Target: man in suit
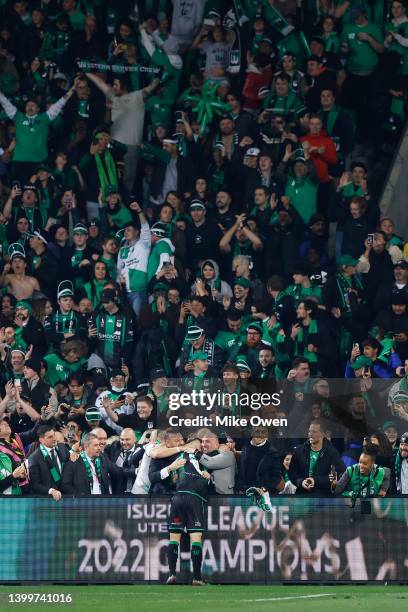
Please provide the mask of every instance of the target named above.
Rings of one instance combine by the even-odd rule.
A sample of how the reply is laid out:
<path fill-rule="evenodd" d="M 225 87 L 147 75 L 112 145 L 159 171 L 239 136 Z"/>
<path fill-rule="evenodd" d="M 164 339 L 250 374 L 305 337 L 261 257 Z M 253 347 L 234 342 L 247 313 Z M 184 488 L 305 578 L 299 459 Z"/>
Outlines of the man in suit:
<path fill-rule="evenodd" d="M 112 482 L 112 494 L 119 494 L 130 493 L 135 479 L 135 468 L 140 462 L 143 456 L 144 452 L 143 446 L 137 445 L 134 430 L 125 427 L 121 432 L 119 441 L 116 441 L 106 447 L 104 452 L 111 462 L 121 468 L 125 468 L 126 472 L 122 478 Z"/>
<path fill-rule="evenodd" d="M 43 496 L 50 495 L 58 502 L 62 497 L 61 488 L 62 475 L 67 462 L 69 462 L 70 454 L 68 449 L 65 444 L 56 442 L 56 434 L 53 426 L 49 424 L 38 427 L 37 434 L 40 444 L 37 450 L 33 453 L 29 459 L 30 481 L 30 492 L 34 494 Z"/>
<path fill-rule="evenodd" d="M 83 449 L 80 454 L 79 458 L 74 462 L 70 461 L 65 467 L 63 474 L 61 489 L 63 494 L 74 495 L 78 496 L 83 495 L 98 495 L 110 493 L 110 479 L 114 480 L 122 478 L 123 470 L 111 462 L 107 456 L 103 455 L 98 438 L 93 433 L 89 433 L 84 436 L 82 444 Z"/>
<path fill-rule="evenodd" d="M 212 432 L 208 432 L 201 440 L 201 451 L 196 451 L 195 455 L 199 462 L 205 469 L 210 471 L 211 475 L 211 479 L 214 485 L 217 494 L 221 494 L 230 495 L 234 493 L 236 466 L 235 454 L 219 443 L 219 440 L 216 434 Z"/>

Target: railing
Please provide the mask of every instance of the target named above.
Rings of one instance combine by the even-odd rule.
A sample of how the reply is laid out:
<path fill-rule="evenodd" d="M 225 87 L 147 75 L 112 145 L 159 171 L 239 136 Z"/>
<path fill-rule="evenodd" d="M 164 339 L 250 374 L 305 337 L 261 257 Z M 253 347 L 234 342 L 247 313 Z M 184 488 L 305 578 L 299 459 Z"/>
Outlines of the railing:
<path fill-rule="evenodd" d="M 351 509 L 350 500 L 345 498 L 274 497 L 272 512 L 267 514 L 254 507 L 247 498 L 238 496 L 210 498 L 208 506 L 208 524 L 205 534 L 203 572 L 207 581 L 219 583 L 243 583 L 266 584 L 276 582 L 408 581 L 408 555 L 407 540 L 408 498 L 374 498 Z M 166 557 L 167 535 L 167 521 L 170 499 L 166 497 L 132 497 L 65 498 L 59 502 L 46 498 L 0 498 L 0 582 L 38 581 L 89 583 L 152 582 L 163 581 L 168 572 Z M 182 543 L 180 559 L 180 581 L 191 578 L 188 536 Z"/>

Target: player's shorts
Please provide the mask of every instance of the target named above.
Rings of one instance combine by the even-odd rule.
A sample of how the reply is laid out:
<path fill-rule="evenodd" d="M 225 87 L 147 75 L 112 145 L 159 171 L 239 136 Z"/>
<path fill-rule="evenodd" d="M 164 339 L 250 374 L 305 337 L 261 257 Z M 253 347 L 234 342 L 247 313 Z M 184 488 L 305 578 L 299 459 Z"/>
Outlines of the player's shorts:
<path fill-rule="evenodd" d="M 182 533 L 186 529 L 188 533 L 205 531 L 207 514 L 204 502 L 198 497 L 194 495 L 181 493 L 174 495 L 172 500 L 168 528 L 169 533 Z"/>

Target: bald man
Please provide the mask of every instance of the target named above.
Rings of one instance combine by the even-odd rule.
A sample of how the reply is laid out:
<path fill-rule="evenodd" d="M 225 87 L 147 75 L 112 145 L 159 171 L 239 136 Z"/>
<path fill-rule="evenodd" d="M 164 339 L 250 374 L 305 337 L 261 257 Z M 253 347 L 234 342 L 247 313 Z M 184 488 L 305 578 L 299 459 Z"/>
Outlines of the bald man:
<path fill-rule="evenodd" d="M 130 428 L 124 428 L 120 434 L 120 439 L 105 447 L 105 453 L 114 464 L 125 469 L 125 475 L 121 482 L 113 483 L 112 489 L 112 493 L 119 495 L 131 493 L 132 487 L 136 476 L 135 469 L 139 464 L 144 453 L 143 447 L 138 445 L 134 431 Z"/>

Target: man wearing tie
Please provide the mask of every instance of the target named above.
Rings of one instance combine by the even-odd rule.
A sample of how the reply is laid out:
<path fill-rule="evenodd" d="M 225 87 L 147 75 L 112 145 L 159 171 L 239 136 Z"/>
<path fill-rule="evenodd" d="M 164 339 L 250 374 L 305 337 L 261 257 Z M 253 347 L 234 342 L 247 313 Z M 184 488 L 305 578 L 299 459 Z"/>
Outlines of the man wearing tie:
<path fill-rule="evenodd" d="M 113 483 L 112 490 L 113 494 L 119 494 L 130 493 L 135 479 L 135 468 L 139 463 L 143 457 L 144 451 L 143 447 L 136 444 L 136 437 L 133 429 L 128 428 L 124 428 L 120 435 L 120 440 L 114 442 L 106 447 L 104 454 L 117 466 L 123 468 L 125 472 L 121 481 L 119 479 Z"/>
<path fill-rule="evenodd" d="M 62 476 L 66 463 L 69 462 L 70 454 L 68 448 L 64 444 L 56 442 L 56 435 L 52 425 L 43 425 L 38 428 L 37 433 L 40 444 L 39 448 L 33 453 L 29 459 L 30 481 L 30 492 L 39 495 L 51 495 L 56 502 L 62 498 L 61 485 Z"/>
<path fill-rule="evenodd" d="M 101 447 L 98 439 L 93 433 L 89 433 L 84 436 L 82 443 L 82 450 L 79 457 L 76 461 L 69 461 L 66 465 L 63 474 L 61 487 L 62 493 L 75 496 L 109 494 L 110 490 L 110 478 L 114 482 L 122 478 L 124 470 L 110 461 L 108 457 L 102 454 Z"/>

